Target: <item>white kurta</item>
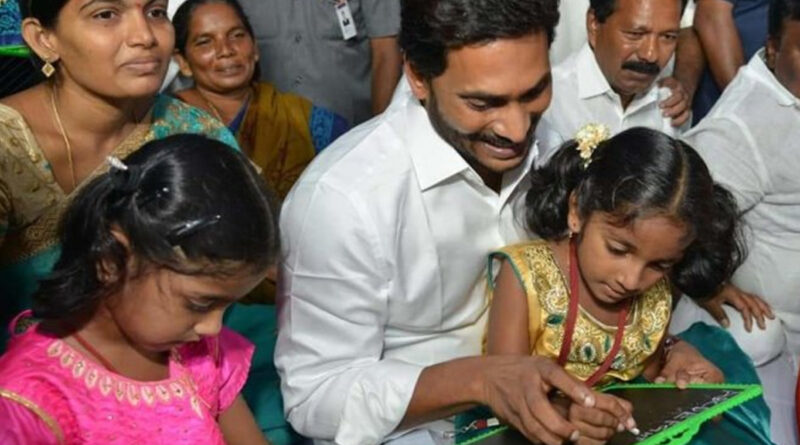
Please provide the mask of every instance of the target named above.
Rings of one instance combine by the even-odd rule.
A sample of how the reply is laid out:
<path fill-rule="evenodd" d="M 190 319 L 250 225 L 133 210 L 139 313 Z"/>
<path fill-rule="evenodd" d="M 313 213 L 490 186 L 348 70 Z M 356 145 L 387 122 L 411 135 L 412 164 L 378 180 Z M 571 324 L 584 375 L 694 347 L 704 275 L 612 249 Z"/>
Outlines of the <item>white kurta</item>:
<path fill-rule="evenodd" d="M 740 315 L 733 310 L 728 311 L 732 324 L 730 331 L 740 345 L 753 359 L 764 382 L 767 401 L 777 398 L 791 404 L 784 416 L 791 424 L 788 428 L 793 431 L 793 392 L 785 389 L 793 388 L 800 345 L 800 151 L 800 101 L 778 82 L 762 60 L 763 49 L 742 68 L 711 111 L 698 126 L 685 135 L 685 140 L 703 156 L 716 181 L 727 187 L 736 197 L 747 227 L 749 256 L 732 278 L 732 283 L 744 290 L 761 296 L 771 305 L 778 319 L 769 323 L 766 332 L 755 327 L 751 333 L 744 331 Z M 684 325 L 705 315 L 689 308 L 693 304 L 683 300 L 675 314 L 675 322 Z M 795 363 L 795 367 L 787 372 L 782 382 L 776 373 L 761 368 L 784 366 L 775 362 L 782 354 Z M 781 419 L 780 407 L 772 401 L 773 421 Z M 773 427 L 775 443 L 794 443 L 782 440 Z M 770 395 L 770 385 L 775 387 L 775 398 Z"/>
<path fill-rule="evenodd" d="M 459 357 L 480 354 L 486 316 L 485 279 L 487 256 L 493 249 L 525 239 L 524 230 L 512 212 L 527 187 L 527 172 L 537 152 L 535 146 L 522 166 L 505 175 L 500 195 L 487 188 L 476 173 L 452 147 L 442 140 L 430 125 L 426 111 L 412 97 L 397 97 L 387 112 L 344 135 L 314 160 L 284 202 L 280 223 L 284 253 L 281 278 L 279 332 L 275 360 L 281 377 L 286 416 L 299 433 L 316 439 L 333 440 L 340 444 L 375 444 L 394 431 L 404 415 L 423 367 Z"/>
<path fill-rule="evenodd" d="M 623 109 L 620 97 L 611 87 L 601 70 L 589 45 L 585 43 L 581 49 L 553 68 L 552 72 L 553 84 L 553 101 L 542 117 L 542 121 L 537 130 L 537 138 L 541 140 L 543 152 L 549 152 L 564 141 L 572 139 L 581 127 L 589 123 L 599 123 L 607 125 L 613 135 L 628 128 L 641 126 L 659 130 L 671 135 L 676 135 L 688 128 L 689 122 L 680 129 L 672 127 L 671 120 L 662 116 L 657 82 L 644 92 L 634 98 L 627 108 Z M 555 134 L 556 138 L 549 137 L 544 133 Z"/>

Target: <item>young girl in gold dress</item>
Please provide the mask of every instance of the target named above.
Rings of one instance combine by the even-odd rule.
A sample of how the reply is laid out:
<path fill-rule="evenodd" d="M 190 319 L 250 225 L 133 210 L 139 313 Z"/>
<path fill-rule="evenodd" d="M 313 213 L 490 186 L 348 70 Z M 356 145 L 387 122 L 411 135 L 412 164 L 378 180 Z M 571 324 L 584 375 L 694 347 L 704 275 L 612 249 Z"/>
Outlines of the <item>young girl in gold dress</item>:
<path fill-rule="evenodd" d="M 606 141 L 607 128 L 588 125 L 575 140 L 559 149 L 547 165 L 531 173 L 531 188 L 526 197 L 526 221 L 531 231 L 542 239 L 507 247 L 491 255 L 489 276 L 495 276 L 486 348 L 489 354 L 533 354 L 550 357 L 575 376 L 593 385 L 616 381 L 628 381 L 641 376 L 650 381 L 678 381 L 679 386 L 696 382 L 718 383 L 724 380 L 722 372 L 686 343 L 666 335 L 673 301 L 673 288 L 695 299 L 711 296 L 741 262 L 737 210 L 731 194 L 714 183 L 705 164 L 691 147 L 662 133 L 642 128 L 629 129 Z M 626 425 L 605 421 L 609 418 L 579 413 L 574 408 L 569 414 L 585 439 L 601 443 Z M 682 355 L 693 354 L 693 360 L 669 360 L 679 347 Z"/>

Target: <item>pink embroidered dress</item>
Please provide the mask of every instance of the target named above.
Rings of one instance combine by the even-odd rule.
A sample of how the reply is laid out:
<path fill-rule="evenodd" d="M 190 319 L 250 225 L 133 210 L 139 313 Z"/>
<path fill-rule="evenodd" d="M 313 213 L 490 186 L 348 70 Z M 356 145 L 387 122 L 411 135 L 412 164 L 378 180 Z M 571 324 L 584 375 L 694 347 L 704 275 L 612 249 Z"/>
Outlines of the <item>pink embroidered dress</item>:
<path fill-rule="evenodd" d="M 175 348 L 170 359 L 168 380 L 148 382 L 136 381 L 111 372 L 58 338 L 39 332 L 29 310 L 14 319 L 11 325 L 13 336 L 7 351 L 0 359 L 0 444 L 131 444 L 135 443 L 160 444 L 202 444 L 225 445 L 217 422 L 218 416 L 232 404 L 245 383 L 254 349 L 253 345 L 233 331 L 223 328 L 219 335 Z"/>

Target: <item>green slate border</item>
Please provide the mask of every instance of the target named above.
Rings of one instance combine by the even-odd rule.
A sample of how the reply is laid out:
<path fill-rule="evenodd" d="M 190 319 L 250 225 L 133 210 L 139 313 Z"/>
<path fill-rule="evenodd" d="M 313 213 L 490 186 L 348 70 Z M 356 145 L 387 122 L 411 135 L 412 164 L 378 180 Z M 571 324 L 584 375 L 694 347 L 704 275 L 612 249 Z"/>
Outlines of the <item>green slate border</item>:
<path fill-rule="evenodd" d="M 0 46 L 0 56 L 8 56 L 19 57 L 24 58 L 30 56 L 30 51 L 27 46 L 23 45 L 13 45 L 9 46 Z"/>
<path fill-rule="evenodd" d="M 714 418 L 735 407 L 761 395 L 763 391 L 762 385 L 748 384 L 692 384 L 686 389 L 726 389 L 741 390 L 738 394 L 727 400 L 649 437 L 645 440 L 637 443 L 637 445 L 685 445 L 696 435 L 703 423 Z M 661 384 L 644 383 L 642 384 L 614 384 L 598 389 L 602 392 L 614 389 L 673 389 L 677 386 L 669 383 Z M 461 442 L 457 442 L 457 445 L 469 445 L 476 444 L 489 437 L 500 433 L 508 429 L 508 426 L 500 426 Z"/>

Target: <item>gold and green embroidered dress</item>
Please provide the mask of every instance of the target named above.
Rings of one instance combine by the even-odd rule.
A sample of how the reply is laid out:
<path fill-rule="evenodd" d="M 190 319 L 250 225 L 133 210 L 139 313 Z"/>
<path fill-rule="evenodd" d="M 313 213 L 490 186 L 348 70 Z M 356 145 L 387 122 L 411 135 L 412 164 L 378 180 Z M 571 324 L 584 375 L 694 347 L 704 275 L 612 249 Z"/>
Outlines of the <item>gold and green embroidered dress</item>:
<path fill-rule="evenodd" d="M 563 275 L 556 262 L 551 249 L 545 241 L 537 240 L 504 248 L 492 254 L 491 262 L 501 257 L 508 260 L 526 293 L 528 309 L 530 350 L 531 354 L 558 359 L 562 345 L 569 303 L 568 278 Z M 633 302 L 628 322 L 624 329 L 621 346 L 607 374 L 601 379 L 600 385 L 613 380 L 628 381 L 634 379 L 643 372 L 647 359 L 655 353 L 669 323 L 672 297 L 669 285 L 662 279 Z M 604 324 L 583 309 L 579 308 L 570 350 L 565 368 L 573 376 L 586 380 L 603 364 L 613 345 L 617 327 Z"/>

